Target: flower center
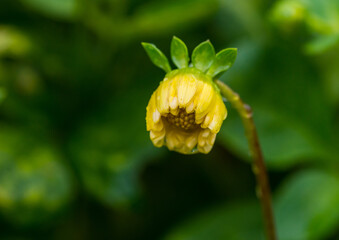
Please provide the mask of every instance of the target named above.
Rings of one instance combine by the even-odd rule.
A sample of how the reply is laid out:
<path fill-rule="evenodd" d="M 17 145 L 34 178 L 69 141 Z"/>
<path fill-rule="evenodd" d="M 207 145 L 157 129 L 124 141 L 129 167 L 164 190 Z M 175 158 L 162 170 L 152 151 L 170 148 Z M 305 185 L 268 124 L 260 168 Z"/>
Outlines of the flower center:
<path fill-rule="evenodd" d="M 167 116 L 167 121 L 173 125 L 174 125 L 179 128 L 186 130 L 191 130 L 197 128 L 199 125 L 195 123 L 195 113 L 190 113 L 188 114 L 185 110 L 180 108 L 178 114 L 176 115 L 174 115 L 170 113 Z"/>

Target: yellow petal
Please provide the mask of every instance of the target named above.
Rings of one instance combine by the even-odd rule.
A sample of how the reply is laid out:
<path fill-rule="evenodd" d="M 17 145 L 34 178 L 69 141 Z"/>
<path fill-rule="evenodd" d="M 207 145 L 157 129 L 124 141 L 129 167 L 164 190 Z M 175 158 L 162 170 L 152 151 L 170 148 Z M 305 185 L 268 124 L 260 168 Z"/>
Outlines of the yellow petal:
<path fill-rule="evenodd" d="M 204 129 L 201 133 L 202 137 L 207 138 L 209 137 L 210 133 L 211 132 L 207 129 Z"/>
<path fill-rule="evenodd" d="M 189 74 L 190 75 L 185 75 L 180 78 L 178 85 L 178 99 L 179 105 L 181 108 L 185 108 L 187 104 L 188 104 L 195 94 L 196 92 L 196 83 L 197 81 L 193 75 Z"/>
<path fill-rule="evenodd" d="M 208 84 L 209 83 L 204 83 L 199 96 L 195 99 L 196 103 L 196 113 L 199 114 L 207 111 L 209 107 L 213 101 L 216 93 L 212 85 Z"/>
<path fill-rule="evenodd" d="M 198 135 L 199 131 L 194 131 L 196 132 L 192 132 L 191 135 L 188 136 L 185 141 L 186 145 L 187 149 L 188 147 L 189 152 L 192 152 L 193 148 L 197 145 L 198 139 Z"/>
<path fill-rule="evenodd" d="M 164 127 L 163 121 L 161 119 L 156 123 L 154 123 L 150 130 L 159 131 L 161 131 Z"/>
<path fill-rule="evenodd" d="M 166 144 L 169 150 L 174 150 L 175 144 L 175 140 L 172 136 L 168 135 L 166 135 Z"/>
<path fill-rule="evenodd" d="M 203 87 L 200 95 L 198 99 L 200 100 L 197 102 L 196 111 L 196 116 L 195 114 L 197 124 L 203 123 L 205 121 L 205 117 L 207 117 L 207 114 L 211 112 L 215 106 L 216 93 L 212 86 L 209 84 L 205 83 Z"/>
<path fill-rule="evenodd" d="M 216 133 L 211 133 L 208 139 L 208 144 L 213 146 L 216 138 Z"/>
<path fill-rule="evenodd" d="M 150 131 L 150 139 L 157 148 L 166 144 L 169 150 L 173 150 L 185 154 L 191 154 L 195 152 L 208 153 L 212 148 L 216 138 L 216 134 L 220 129 L 221 125 L 227 114 L 227 111 L 221 97 L 212 84 L 205 79 L 200 80 L 193 74 L 187 73 L 183 75 L 179 74 L 161 82 L 157 90 L 153 93 L 146 109 L 147 111 L 146 116 L 147 130 Z M 201 125 L 195 129 L 185 130 L 176 126 L 179 119 L 183 123 L 186 119 L 185 114 L 195 113 L 195 123 Z M 166 119 L 169 113 L 177 116 L 184 108 L 183 116 L 175 119 L 176 122 L 167 121 Z"/>
<path fill-rule="evenodd" d="M 176 110 L 178 107 L 178 101 L 177 97 L 173 97 L 170 102 L 169 104 L 171 109 L 172 110 Z"/>
<path fill-rule="evenodd" d="M 206 138 L 204 138 L 202 133 L 204 132 L 202 130 L 200 134 L 199 133 L 198 142 L 198 146 L 202 146 L 201 147 L 206 145 Z"/>
<path fill-rule="evenodd" d="M 164 138 L 157 140 L 152 140 L 152 142 L 155 147 L 159 147 L 159 148 L 163 146 L 164 144 Z"/>
<path fill-rule="evenodd" d="M 173 78 L 175 79 L 171 80 L 169 88 L 169 95 L 168 99 L 169 101 L 169 105 L 172 111 L 178 108 L 177 90 L 177 88 L 178 78 Z"/>
<path fill-rule="evenodd" d="M 215 100 L 208 110 L 209 110 L 206 115 L 201 125 L 202 128 L 207 128 L 210 124 L 212 121 L 214 117 L 217 112 L 218 105 L 216 100 L 218 99 L 216 97 Z"/>
<path fill-rule="evenodd" d="M 213 120 L 214 114 L 215 114 L 215 110 L 213 109 L 212 111 L 207 114 L 202 124 L 201 125 L 202 128 L 207 128 L 212 120 Z"/>
<path fill-rule="evenodd" d="M 227 111 L 225 106 L 220 97 L 220 100 L 218 100 L 216 105 L 212 121 L 211 120 L 208 124 L 208 128 L 214 133 L 218 133 L 224 120 L 227 115 Z"/>
<path fill-rule="evenodd" d="M 154 123 L 160 122 L 159 121 L 161 117 L 161 116 L 160 112 L 156 109 L 155 109 L 152 115 L 152 116 Z"/>
<path fill-rule="evenodd" d="M 147 107 L 146 108 L 146 123 L 147 131 L 150 131 L 152 128 L 154 124 L 153 118 L 153 114 L 155 109 L 155 93 L 153 93 Z"/>
<path fill-rule="evenodd" d="M 169 97 L 170 85 L 171 81 L 164 79 L 166 80 L 162 81 L 156 92 L 156 104 L 157 108 L 162 115 L 169 112 Z"/>
<path fill-rule="evenodd" d="M 198 135 L 200 131 L 198 128 L 196 131 L 188 132 L 186 132 L 182 130 L 175 128 L 173 128 L 169 127 L 166 132 L 166 144 L 168 148 L 168 149 L 176 151 L 183 154 L 190 154 L 194 153 L 193 150 L 196 147 L 198 139 Z"/>
<path fill-rule="evenodd" d="M 166 137 L 166 143 L 167 147 L 171 150 L 176 150 L 180 145 L 180 143 L 177 137 L 176 132 L 175 130 L 171 129 L 171 130 L 167 132 Z"/>
<path fill-rule="evenodd" d="M 212 149 L 214 142 L 216 134 L 210 133 L 212 132 L 208 129 L 204 129 L 200 131 L 198 139 L 198 151 L 202 153 L 207 153 Z"/>
<path fill-rule="evenodd" d="M 162 129 L 164 130 L 158 132 L 156 131 L 151 130 L 150 133 L 150 138 L 154 145 L 154 146 L 159 147 L 163 146 L 164 142 L 165 134 L 165 129 Z"/>
<path fill-rule="evenodd" d="M 200 116 L 200 118 L 198 118 L 197 114 L 195 117 L 195 122 L 196 124 L 200 124 L 204 121 L 205 117 L 205 115 Z"/>
<path fill-rule="evenodd" d="M 188 113 L 192 113 L 195 109 L 195 106 L 194 101 L 191 101 L 186 108 L 186 112 Z"/>
<path fill-rule="evenodd" d="M 205 154 L 208 154 L 211 150 L 213 146 L 211 145 L 206 145 L 202 147 L 198 146 L 198 151 Z"/>

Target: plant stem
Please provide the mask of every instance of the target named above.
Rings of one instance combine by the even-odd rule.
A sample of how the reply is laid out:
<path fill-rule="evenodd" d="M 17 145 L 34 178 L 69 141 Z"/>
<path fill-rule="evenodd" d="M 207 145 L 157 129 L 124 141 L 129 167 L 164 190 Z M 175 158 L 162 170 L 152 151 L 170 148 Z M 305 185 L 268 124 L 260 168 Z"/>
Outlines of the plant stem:
<path fill-rule="evenodd" d="M 272 207 L 271 200 L 271 196 L 268 177 L 257 133 L 253 118 L 252 110 L 249 105 L 245 104 L 240 98 L 238 94 L 225 84 L 219 80 L 215 81 L 219 88 L 222 94 L 233 106 L 237 110 L 241 117 L 243 123 L 251 154 L 253 158 L 253 171 L 256 177 L 257 185 L 257 195 L 260 200 L 265 226 L 266 234 L 268 240 L 275 240 L 277 239 L 275 227 Z"/>

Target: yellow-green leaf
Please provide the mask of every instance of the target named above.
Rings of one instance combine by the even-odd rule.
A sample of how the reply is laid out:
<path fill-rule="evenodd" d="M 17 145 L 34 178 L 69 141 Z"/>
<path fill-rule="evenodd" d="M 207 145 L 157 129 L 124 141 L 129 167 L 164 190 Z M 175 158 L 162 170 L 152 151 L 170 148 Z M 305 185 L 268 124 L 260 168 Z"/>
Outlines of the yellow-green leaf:
<path fill-rule="evenodd" d="M 142 45 L 147 53 L 152 62 L 158 67 L 162 69 L 167 73 L 171 71 L 171 67 L 170 66 L 167 58 L 154 44 L 148 43 L 143 42 Z"/>
<path fill-rule="evenodd" d="M 187 48 L 184 42 L 178 38 L 174 36 L 171 43 L 171 56 L 172 60 L 177 67 L 179 68 L 183 68 L 188 67 L 189 57 Z"/>
<path fill-rule="evenodd" d="M 226 71 L 234 64 L 237 54 L 237 49 L 235 48 L 228 48 L 219 52 L 216 56 L 213 63 L 209 69 L 207 73 L 209 75 L 212 77 L 214 77 Z"/>
<path fill-rule="evenodd" d="M 214 60 L 215 56 L 215 51 L 213 46 L 209 40 L 203 42 L 196 47 L 193 51 L 192 56 L 192 62 L 194 67 L 204 72 L 211 66 Z"/>

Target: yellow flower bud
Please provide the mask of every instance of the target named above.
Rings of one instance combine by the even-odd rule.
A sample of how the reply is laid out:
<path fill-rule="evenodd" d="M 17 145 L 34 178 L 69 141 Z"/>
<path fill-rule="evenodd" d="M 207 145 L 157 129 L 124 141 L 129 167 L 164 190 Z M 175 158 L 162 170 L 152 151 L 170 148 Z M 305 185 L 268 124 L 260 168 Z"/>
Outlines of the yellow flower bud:
<path fill-rule="evenodd" d="M 171 150 L 186 154 L 190 154 L 198 152 L 207 154 L 212 148 L 215 141 L 216 135 L 219 131 L 223 122 L 227 115 L 227 110 L 217 87 L 213 81 L 212 78 L 195 68 L 184 68 L 171 71 L 160 84 L 152 95 L 147 107 L 146 121 L 147 129 L 150 133 L 150 139 L 157 148 L 165 145 Z"/>

